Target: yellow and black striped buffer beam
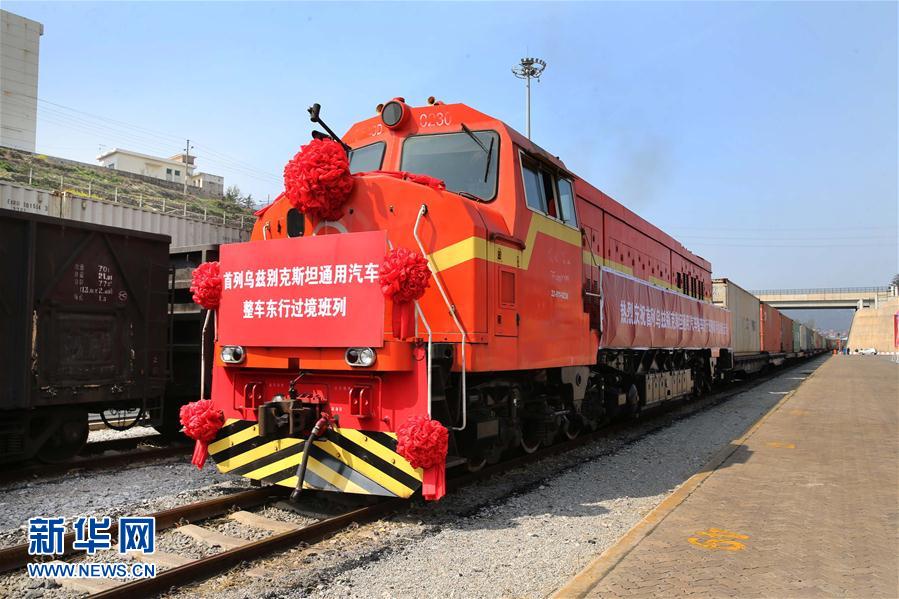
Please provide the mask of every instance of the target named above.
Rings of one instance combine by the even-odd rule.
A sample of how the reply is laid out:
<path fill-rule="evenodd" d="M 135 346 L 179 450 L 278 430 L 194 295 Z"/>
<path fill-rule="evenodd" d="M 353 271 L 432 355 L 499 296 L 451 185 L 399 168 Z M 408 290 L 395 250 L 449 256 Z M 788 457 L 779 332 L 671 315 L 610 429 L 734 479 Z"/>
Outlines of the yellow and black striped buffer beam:
<path fill-rule="evenodd" d="M 303 486 L 307 489 L 407 498 L 420 488 L 423 475 L 422 470 L 413 468 L 408 461 L 396 452 L 396 434 L 392 433 L 331 428 L 322 439 L 312 443 Z M 209 447 L 209 452 L 220 472 L 293 488 L 297 482 L 296 471 L 301 459 L 305 440 L 287 437 L 278 438 L 260 437 L 257 423 L 245 420 L 229 419 Z"/>

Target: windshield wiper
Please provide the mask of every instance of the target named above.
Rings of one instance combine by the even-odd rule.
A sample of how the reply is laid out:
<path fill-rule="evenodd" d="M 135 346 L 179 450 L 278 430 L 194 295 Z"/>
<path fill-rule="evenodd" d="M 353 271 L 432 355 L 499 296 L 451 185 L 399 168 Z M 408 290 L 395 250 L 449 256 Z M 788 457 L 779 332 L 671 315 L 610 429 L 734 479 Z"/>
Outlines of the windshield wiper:
<path fill-rule="evenodd" d="M 491 137 L 490 142 L 489 148 L 487 152 L 486 165 L 484 177 L 484 183 L 488 180 L 491 162 L 492 152 L 494 141 L 493 137 Z"/>
<path fill-rule="evenodd" d="M 454 191 L 456 194 L 469 199 L 483 203 L 486 201 L 482 198 L 476 195 L 466 191 Z"/>
<path fill-rule="evenodd" d="M 492 155 L 492 151 L 494 140 L 492 136 L 491 138 L 489 148 L 484 145 L 482 141 L 478 139 L 476 135 L 463 123 L 460 124 L 464 132 L 486 153 L 487 157 L 484 179 L 485 183 L 488 180 L 489 173 Z"/>
<path fill-rule="evenodd" d="M 461 126 L 464 132 L 481 148 L 484 152 L 489 154 L 489 150 L 475 135 L 464 123 L 461 123 Z"/>

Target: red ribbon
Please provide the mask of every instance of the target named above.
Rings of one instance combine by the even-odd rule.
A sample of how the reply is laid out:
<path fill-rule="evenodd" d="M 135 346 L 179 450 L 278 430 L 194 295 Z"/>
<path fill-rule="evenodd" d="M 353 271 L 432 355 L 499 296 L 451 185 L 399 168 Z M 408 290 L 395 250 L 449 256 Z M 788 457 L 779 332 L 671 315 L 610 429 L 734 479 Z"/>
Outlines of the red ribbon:
<path fill-rule="evenodd" d="M 210 310 L 216 310 L 220 303 L 223 285 L 223 279 L 220 272 L 220 266 L 219 262 L 204 262 L 195 268 L 192 272 L 192 284 L 189 291 L 193 294 L 192 300 L 205 309 Z"/>
<path fill-rule="evenodd" d="M 184 434 L 188 437 L 196 441 L 191 463 L 195 465 L 198 469 L 202 469 L 208 456 L 208 447 L 224 424 L 224 416 L 221 410 L 214 407 L 212 400 L 201 400 L 189 403 L 181 407 L 179 415 Z"/>
<path fill-rule="evenodd" d="M 422 493 L 426 500 L 439 500 L 446 493 L 445 474 L 445 464 L 448 447 L 448 430 L 439 422 L 424 415 L 410 417 L 397 431 L 397 452 L 407 460 L 413 468 L 420 468 L 424 470 Z"/>
<path fill-rule="evenodd" d="M 414 334 L 415 317 L 414 302 L 422 296 L 428 287 L 431 274 L 427 261 L 421 254 L 404 248 L 396 248 L 387 253 L 379 269 L 379 277 L 382 293 L 393 301 L 393 315 L 392 320 L 394 336 L 399 339 L 406 339 Z"/>
<path fill-rule="evenodd" d="M 315 139 L 305 146 L 289 161 L 284 170 L 285 195 L 293 206 L 312 219 L 334 221 L 342 217 L 344 213 L 343 209 L 354 187 L 354 179 L 349 169 L 349 162 L 344 148 L 332 139 Z"/>

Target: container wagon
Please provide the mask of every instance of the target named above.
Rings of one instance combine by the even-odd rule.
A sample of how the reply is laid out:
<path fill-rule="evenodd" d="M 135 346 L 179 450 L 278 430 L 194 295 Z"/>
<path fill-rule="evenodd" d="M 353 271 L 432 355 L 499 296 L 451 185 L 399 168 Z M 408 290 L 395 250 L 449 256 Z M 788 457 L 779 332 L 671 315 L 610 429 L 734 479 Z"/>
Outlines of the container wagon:
<path fill-rule="evenodd" d="M 0 462 L 16 461 L 35 456 L 48 462 L 69 458 L 82 447 L 88 435 L 88 413 L 113 409 L 142 409 L 151 416 L 151 423 L 158 424 L 167 377 L 168 291 L 168 236 L 87 224 L 21 212 L 0 209 L 0 276 L 5 283 L 0 291 L 0 345 L 4 359 L 0 372 Z"/>
<path fill-rule="evenodd" d="M 729 310 L 731 318 L 733 362 L 733 371 L 749 373 L 758 371 L 765 367 L 769 361 L 767 354 L 762 353 L 760 320 L 761 306 L 759 299 L 726 277 L 712 280 L 712 297 L 713 303 Z"/>
<path fill-rule="evenodd" d="M 781 352 L 785 354 L 788 358 L 793 356 L 793 320 L 782 313 L 780 314 L 781 332 Z"/>
<path fill-rule="evenodd" d="M 764 303 L 760 303 L 760 345 L 762 352 L 767 353 L 769 359 L 769 363 L 773 365 L 779 365 L 783 363 L 784 359 L 782 348 L 782 316 L 778 309 Z"/>
<path fill-rule="evenodd" d="M 804 355 L 809 349 L 809 342 L 810 336 L 808 327 L 804 324 L 799 323 L 799 349 Z"/>

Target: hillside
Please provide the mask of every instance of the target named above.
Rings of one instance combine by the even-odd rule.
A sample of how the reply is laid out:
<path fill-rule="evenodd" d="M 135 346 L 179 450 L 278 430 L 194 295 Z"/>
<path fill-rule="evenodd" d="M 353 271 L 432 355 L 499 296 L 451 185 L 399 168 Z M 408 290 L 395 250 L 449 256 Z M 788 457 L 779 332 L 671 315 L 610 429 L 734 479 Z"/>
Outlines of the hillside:
<path fill-rule="evenodd" d="M 200 218 L 224 219 L 230 222 L 242 220 L 252 222 L 252 209 L 240 206 L 235 202 L 220 198 L 202 197 L 199 189 L 188 185 L 186 195 L 181 184 L 164 181 L 153 178 L 60 158 L 26 152 L 0 146 L 0 181 L 8 181 L 50 191 L 65 192 L 69 194 L 103 201 L 127 203 L 165 212 L 183 210 L 185 214 Z"/>

